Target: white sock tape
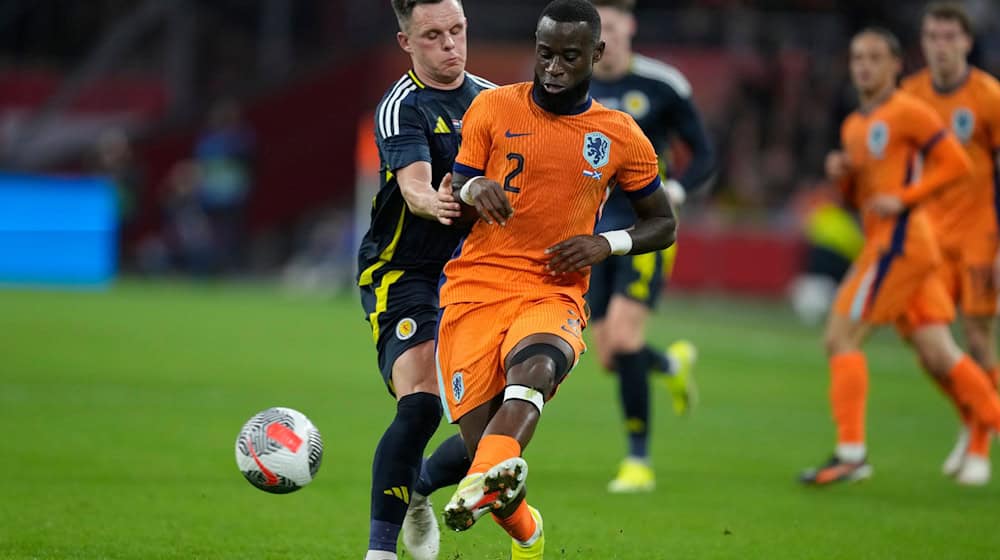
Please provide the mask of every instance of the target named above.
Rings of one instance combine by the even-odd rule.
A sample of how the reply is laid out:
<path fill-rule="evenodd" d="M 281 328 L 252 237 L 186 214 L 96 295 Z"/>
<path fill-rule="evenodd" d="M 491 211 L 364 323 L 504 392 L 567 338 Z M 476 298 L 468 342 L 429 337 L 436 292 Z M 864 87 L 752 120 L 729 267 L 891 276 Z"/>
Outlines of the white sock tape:
<path fill-rule="evenodd" d="M 520 400 L 529 402 L 535 406 L 541 414 L 544 404 L 544 397 L 540 391 L 524 385 L 508 385 L 505 390 L 504 395 L 504 402 L 511 400 Z"/>
<path fill-rule="evenodd" d="M 605 238 L 609 243 L 613 255 L 626 255 L 631 251 L 633 244 L 633 240 L 630 234 L 625 230 L 614 230 L 598 234 Z"/>

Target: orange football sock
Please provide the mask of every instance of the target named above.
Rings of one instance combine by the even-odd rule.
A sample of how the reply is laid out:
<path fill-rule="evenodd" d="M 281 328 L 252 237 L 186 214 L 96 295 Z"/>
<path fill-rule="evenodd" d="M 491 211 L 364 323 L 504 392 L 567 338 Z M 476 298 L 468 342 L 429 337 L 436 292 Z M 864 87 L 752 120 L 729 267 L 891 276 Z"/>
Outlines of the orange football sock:
<path fill-rule="evenodd" d="M 988 458 L 989 454 L 991 438 L 990 439 L 991 431 L 988 426 L 978 422 L 972 422 L 970 428 L 970 435 L 968 453 Z M 994 387 L 998 384 L 998 377 L 1000 377 L 1000 367 L 994 367 L 988 373 Z"/>
<path fill-rule="evenodd" d="M 508 518 L 501 518 L 493 514 L 494 519 L 512 538 L 522 543 L 528 541 L 535 533 L 537 526 L 537 522 L 531 514 L 526 500 L 522 500 L 513 513 Z"/>
<path fill-rule="evenodd" d="M 1000 366 L 996 366 L 987 373 L 992 381 L 994 387 L 1000 387 Z"/>
<path fill-rule="evenodd" d="M 978 421 L 986 424 L 989 428 L 1000 430 L 1000 397 L 983 370 L 967 355 L 964 355 L 949 373 L 952 387 L 962 402 L 971 407 L 973 414 Z"/>
<path fill-rule="evenodd" d="M 521 456 L 521 447 L 518 441 L 510 436 L 502 435 L 486 435 L 480 441 L 470 469 L 467 474 L 483 473 L 504 460 Z"/>
<path fill-rule="evenodd" d="M 830 358 L 829 363 L 831 374 L 830 396 L 834 420 L 837 426 L 838 444 L 863 444 L 865 440 L 865 414 L 868 385 L 868 375 L 865 355 L 860 352 L 850 352 L 836 355 Z"/>
<path fill-rule="evenodd" d="M 967 452 L 985 458 L 989 457 L 990 441 L 991 430 L 985 425 L 979 422 L 973 422 L 969 427 L 969 443 Z"/>

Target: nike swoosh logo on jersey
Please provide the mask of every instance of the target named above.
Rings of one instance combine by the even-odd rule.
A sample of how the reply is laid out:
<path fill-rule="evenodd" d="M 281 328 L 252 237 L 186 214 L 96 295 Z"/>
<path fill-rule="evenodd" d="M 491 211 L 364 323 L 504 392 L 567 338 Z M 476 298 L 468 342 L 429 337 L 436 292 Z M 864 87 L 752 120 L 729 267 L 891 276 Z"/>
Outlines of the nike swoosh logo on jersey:
<path fill-rule="evenodd" d="M 508 138 L 512 138 L 521 137 L 525 136 L 532 135 L 532 133 L 512 133 L 509 129 L 505 132 L 505 136 Z"/>

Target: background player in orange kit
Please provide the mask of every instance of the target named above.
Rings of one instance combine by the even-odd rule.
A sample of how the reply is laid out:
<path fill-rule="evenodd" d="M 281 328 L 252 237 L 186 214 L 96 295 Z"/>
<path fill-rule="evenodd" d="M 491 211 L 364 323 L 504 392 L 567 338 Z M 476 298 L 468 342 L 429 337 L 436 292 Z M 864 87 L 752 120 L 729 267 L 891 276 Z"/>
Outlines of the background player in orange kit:
<path fill-rule="evenodd" d="M 443 271 L 437 355 L 442 397 L 450 420 L 458 422 L 474 463 L 445 509 L 445 522 L 455 530 L 465 530 L 488 511 L 512 537 L 512 559 L 543 558 L 544 538 L 540 514 L 523 500 L 527 464 L 520 456 L 533 435 L 542 410 L 585 348 L 581 332 L 587 321 L 583 296 L 587 289 L 590 266 L 614 254 L 637 254 L 665 249 L 675 241 L 675 218 L 659 179 L 656 153 L 634 120 L 626 114 L 607 109 L 589 98 L 589 83 L 594 63 L 602 57 L 601 24 L 597 10 L 587 0 L 555 0 L 546 7 L 537 23 L 535 81 L 499 88 L 474 101 L 465 116 L 463 142 L 455 164 L 457 195 L 467 207 L 474 206 L 480 217 Z M 638 217 L 634 229 L 593 234 L 595 224 L 610 188 L 620 188 L 629 194 Z"/>
<path fill-rule="evenodd" d="M 697 391 L 693 373 L 698 349 L 688 340 L 676 340 L 663 349 L 647 339 L 647 324 L 673 268 L 677 252 L 677 244 L 665 251 L 633 256 L 613 256 L 593 266 L 587 300 L 590 310 L 591 347 L 604 370 L 615 374 L 628 450 L 607 490 L 614 493 L 647 492 L 654 490 L 656 478 L 651 459 L 650 448 L 654 402 L 650 384 L 654 383 L 668 389 L 675 414 L 688 414 L 696 404 Z M 663 165 L 664 186 L 676 209 L 681 206 L 689 194 L 706 192 L 717 170 L 715 151 L 692 96 L 692 86 L 677 68 L 634 52 L 631 45 L 638 26 L 633 12 L 636 0 L 591 0 L 601 17 L 605 54 L 596 66 L 590 94 L 604 106 L 629 113 L 641 127 L 665 163 L 674 160 L 672 140 L 679 140 L 692 154 L 682 175 L 670 164 Z M 599 232 L 628 228 L 634 223 L 634 213 L 624 191 L 613 191 L 609 197 L 595 231 Z"/>
<path fill-rule="evenodd" d="M 995 321 L 998 299 L 996 271 L 998 264 L 998 206 L 1000 199 L 996 159 L 1000 144 L 1000 82 L 985 72 L 968 64 L 967 59 L 972 46 L 972 24 L 961 5 L 939 2 L 928 7 L 922 22 L 921 43 L 928 67 L 905 80 L 901 88 L 929 104 L 942 118 L 963 145 L 973 164 L 973 173 L 961 188 L 949 189 L 928 203 L 929 214 L 936 226 L 945 262 L 941 272 L 950 293 L 960 310 L 969 353 L 990 376 L 995 386 L 1000 375 L 998 370 Z M 951 386 L 942 383 L 942 388 L 958 409 L 964 423 L 956 446 L 943 465 L 943 472 L 963 484 L 982 485 L 990 480 L 989 442 L 991 433 L 986 426 L 973 422 L 971 415 Z"/>
<path fill-rule="evenodd" d="M 824 466 L 807 470 L 800 476 L 803 483 L 820 485 L 868 478 L 871 474 L 865 442 L 865 411 L 868 382 L 867 364 L 861 346 L 874 325 L 894 322 L 911 344 L 930 373 L 950 385 L 977 418 L 993 427 L 1000 426 L 1000 400 L 982 371 L 956 344 L 947 325 L 954 319 L 954 307 L 936 271 L 941 259 L 934 231 L 923 207 L 928 197 L 968 175 L 972 166 L 957 140 L 946 129 L 938 116 L 923 103 L 895 87 L 901 67 L 901 48 L 896 37 L 884 29 L 869 28 L 855 35 L 850 45 L 850 72 L 862 106 L 848 117 L 841 128 L 844 151 L 831 153 L 827 159 L 827 173 L 841 184 L 846 200 L 861 211 L 866 241 L 847 278 L 842 283 L 827 326 L 826 341 L 831 373 L 830 397 L 837 430 L 837 445 L 834 455 Z"/>

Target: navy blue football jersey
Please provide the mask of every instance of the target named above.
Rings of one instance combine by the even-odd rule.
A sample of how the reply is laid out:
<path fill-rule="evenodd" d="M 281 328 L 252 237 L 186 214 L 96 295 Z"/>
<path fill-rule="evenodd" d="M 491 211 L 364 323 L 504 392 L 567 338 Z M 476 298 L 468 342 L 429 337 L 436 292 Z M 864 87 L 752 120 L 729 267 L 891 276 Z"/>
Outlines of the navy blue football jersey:
<path fill-rule="evenodd" d="M 432 184 L 436 189 L 445 175 L 451 171 L 460 145 L 463 115 L 478 93 L 497 86 L 468 72 L 462 86 L 454 90 L 438 90 L 422 84 L 411 69 L 390 88 L 379 103 L 375 116 L 375 134 L 380 160 L 380 189 L 373 201 L 370 227 L 362 241 L 358 254 L 359 286 L 371 284 L 374 271 L 401 270 L 421 271 L 436 278 L 466 231 L 458 227 L 450 227 L 414 215 L 409 211 L 394 173 L 416 162 L 429 162 L 432 168 Z"/>
<path fill-rule="evenodd" d="M 633 116 L 662 158 L 668 148 L 670 140 L 676 135 L 691 149 L 692 159 L 684 174 L 676 179 L 690 193 L 709 181 L 714 171 L 714 154 L 698 112 L 691 99 L 691 87 L 688 81 L 676 68 L 645 56 L 634 54 L 627 74 L 618 80 L 611 82 L 593 78 L 590 89 L 591 95 L 608 108 L 624 111 Z M 627 197 L 618 189 L 614 189 L 606 205 L 595 232 L 624 229 L 633 226 L 636 218 Z"/>

